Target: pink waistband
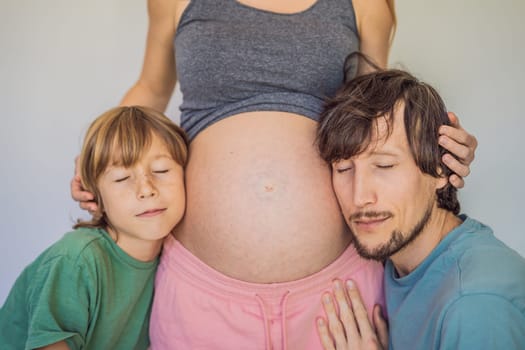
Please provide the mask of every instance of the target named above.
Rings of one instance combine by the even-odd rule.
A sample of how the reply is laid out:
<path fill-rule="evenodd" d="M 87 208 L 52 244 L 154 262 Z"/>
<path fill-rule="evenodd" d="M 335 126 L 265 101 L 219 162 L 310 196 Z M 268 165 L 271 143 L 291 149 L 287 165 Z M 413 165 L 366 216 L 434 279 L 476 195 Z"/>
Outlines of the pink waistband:
<path fill-rule="evenodd" d="M 269 304 L 280 304 L 284 295 L 294 295 L 293 299 L 299 302 L 298 298 L 315 295 L 320 298 L 323 291 L 331 290 L 333 279 L 338 278 L 344 279 L 349 278 L 356 274 L 374 274 L 381 273 L 383 267 L 378 263 L 360 258 L 351 244 L 336 260 L 320 271 L 314 274 L 298 280 L 288 282 L 261 284 L 242 281 L 226 276 L 210 267 L 196 257 L 171 235 L 165 240 L 159 269 L 168 269 L 170 278 L 175 282 L 179 281 L 190 284 L 195 288 L 203 289 L 210 293 L 229 298 L 235 297 L 238 302 L 253 303 L 259 303 L 254 297 L 261 297 Z M 289 300 L 289 304 L 293 304 L 293 300 Z"/>

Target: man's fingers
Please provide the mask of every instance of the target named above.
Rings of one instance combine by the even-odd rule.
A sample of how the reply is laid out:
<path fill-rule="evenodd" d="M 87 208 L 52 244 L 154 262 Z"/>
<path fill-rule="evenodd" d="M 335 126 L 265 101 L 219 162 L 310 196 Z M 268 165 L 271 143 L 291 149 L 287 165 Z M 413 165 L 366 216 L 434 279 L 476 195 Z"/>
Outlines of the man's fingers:
<path fill-rule="evenodd" d="M 358 290 L 353 281 L 348 281 L 345 288 L 341 280 L 334 280 L 333 285 L 335 300 L 331 293 L 324 293 L 322 297 L 323 308 L 326 315 L 326 319 L 319 317 L 317 320 L 317 327 L 322 346 L 326 350 L 370 349 L 374 350 L 388 348 L 388 333 L 386 321 L 382 317 L 378 306 L 374 311 L 374 323 L 378 329 L 379 336 L 369 320 L 368 314 Z"/>
<path fill-rule="evenodd" d="M 330 293 L 325 293 L 323 296 L 323 307 L 325 311 L 328 321 L 328 328 L 330 332 L 335 343 L 336 349 L 343 349 L 346 345 L 346 335 L 342 324 L 337 313 L 332 297 Z"/>
<path fill-rule="evenodd" d="M 338 304 L 339 310 L 339 316 L 342 322 L 346 337 L 349 343 L 353 342 L 360 337 L 359 329 L 355 319 L 354 313 L 351 306 L 349 304 L 349 300 L 345 291 L 345 289 L 341 280 L 335 280 L 333 284 L 335 297 Z"/>
<path fill-rule="evenodd" d="M 333 340 L 328 329 L 328 325 L 324 319 L 320 317 L 320 318 L 317 319 L 317 328 L 321 342 L 322 345 L 324 350 L 335 350 Z"/>
<path fill-rule="evenodd" d="M 386 320 L 383 318 L 381 308 L 379 305 L 375 305 L 374 308 L 373 312 L 374 324 L 376 328 L 377 334 L 378 337 L 383 349 L 387 349 L 388 347 L 388 326 Z"/>
<path fill-rule="evenodd" d="M 348 294 L 350 300 L 354 316 L 360 333 L 362 338 L 368 337 L 375 334 L 373 330 L 369 320 L 367 311 L 364 305 L 358 289 L 353 281 L 351 280 L 346 282 Z"/>

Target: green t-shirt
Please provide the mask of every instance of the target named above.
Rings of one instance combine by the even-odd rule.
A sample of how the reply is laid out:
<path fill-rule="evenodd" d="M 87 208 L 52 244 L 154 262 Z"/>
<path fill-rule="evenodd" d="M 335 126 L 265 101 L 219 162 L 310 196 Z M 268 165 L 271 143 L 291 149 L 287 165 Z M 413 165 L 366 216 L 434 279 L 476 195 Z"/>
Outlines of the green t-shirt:
<path fill-rule="evenodd" d="M 159 259 L 151 262 L 141 262 L 131 257 L 121 250 L 104 230 L 81 228 L 67 234 L 60 240 L 45 251 L 23 271 L 15 283 L 4 305 L 0 310 L 0 348 L 4 350 L 13 349 L 33 349 L 65 340 L 71 349 L 115 350 L 145 349 L 149 346 L 148 330 L 155 272 Z"/>

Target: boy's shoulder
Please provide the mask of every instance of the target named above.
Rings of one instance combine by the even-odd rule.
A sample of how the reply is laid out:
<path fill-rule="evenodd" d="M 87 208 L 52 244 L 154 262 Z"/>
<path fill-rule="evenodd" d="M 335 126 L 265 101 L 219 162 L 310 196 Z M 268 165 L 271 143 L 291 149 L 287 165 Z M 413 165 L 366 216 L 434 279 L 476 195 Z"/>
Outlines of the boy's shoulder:
<path fill-rule="evenodd" d="M 41 254 L 38 259 L 42 263 L 60 258 L 65 258 L 69 259 L 73 262 L 83 257 L 88 257 L 94 255 L 98 255 L 105 252 L 109 243 L 107 234 L 103 229 L 95 228 L 79 228 L 67 233 L 59 240 L 52 245 Z"/>

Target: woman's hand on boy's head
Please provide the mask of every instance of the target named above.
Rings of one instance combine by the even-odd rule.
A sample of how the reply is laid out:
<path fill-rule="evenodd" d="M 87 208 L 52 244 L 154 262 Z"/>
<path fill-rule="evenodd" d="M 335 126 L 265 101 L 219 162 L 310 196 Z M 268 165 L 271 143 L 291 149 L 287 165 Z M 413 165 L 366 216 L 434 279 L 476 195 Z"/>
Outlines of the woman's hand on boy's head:
<path fill-rule="evenodd" d="M 443 157 L 443 161 L 454 173 L 449 177 L 449 181 L 455 188 L 462 188 L 464 185 L 464 178 L 470 174 L 470 165 L 475 157 L 475 153 L 478 143 L 476 138 L 461 127 L 458 117 L 453 113 L 449 111 L 448 115 L 451 122 L 451 126 L 442 125 L 439 130 L 440 135 L 439 140 L 439 144 L 450 152 L 451 154 L 446 153 Z"/>
<path fill-rule="evenodd" d="M 347 281 L 347 287 L 345 288 L 340 280 L 334 281 L 334 294 L 337 304 L 337 308 L 334 302 L 333 297 L 329 292 L 323 295 L 322 303 L 327 319 L 321 318 L 317 319 L 317 326 L 320 339 L 324 349 L 329 350 L 374 349 L 388 349 L 388 331 L 386 321 L 382 318 L 380 306 L 376 305 L 374 308 L 373 317 L 376 330 L 371 326 L 367 312 L 359 293 L 358 289 L 352 281 Z M 339 314 L 335 309 L 339 308 Z"/>
<path fill-rule="evenodd" d="M 75 174 L 73 178 L 70 183 L 71 197 L 72 195 L 73 200 L 78 201 L 80 208 L 84 209 L 89 211 L 91 215 L 96 215 L 98 208 L 97 203 L 93 201 L 95 196 L 90 192 L 84 190 L 82 186 L 80 174 L 79 169 L 79 157 L 75 157 Z"/>

